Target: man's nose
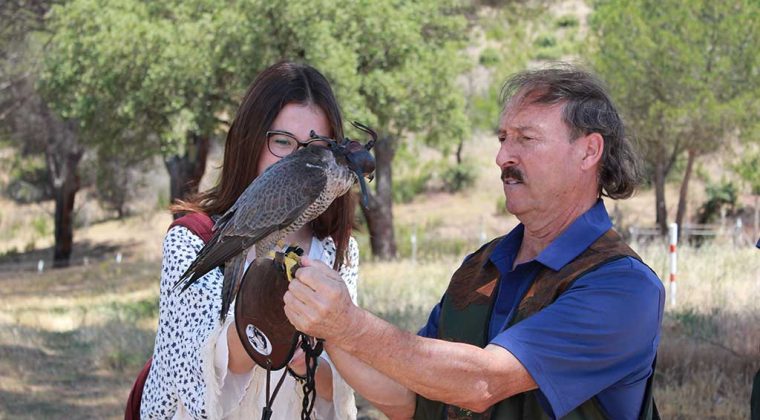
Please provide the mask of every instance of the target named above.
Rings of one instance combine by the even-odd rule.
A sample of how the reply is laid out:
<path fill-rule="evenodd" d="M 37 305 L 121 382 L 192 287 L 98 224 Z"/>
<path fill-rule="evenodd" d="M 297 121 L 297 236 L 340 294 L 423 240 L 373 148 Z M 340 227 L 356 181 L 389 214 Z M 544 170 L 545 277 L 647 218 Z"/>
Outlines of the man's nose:
<path fill-rule="evenodd" d="M 500 143 L 500 147 L 497 153 L 495 163 L 501 168 L 512 166 L 517 164 L 517 157 L 514 152 L 514 148 L 509 147 L 509 140 L 505 140 Z"/>

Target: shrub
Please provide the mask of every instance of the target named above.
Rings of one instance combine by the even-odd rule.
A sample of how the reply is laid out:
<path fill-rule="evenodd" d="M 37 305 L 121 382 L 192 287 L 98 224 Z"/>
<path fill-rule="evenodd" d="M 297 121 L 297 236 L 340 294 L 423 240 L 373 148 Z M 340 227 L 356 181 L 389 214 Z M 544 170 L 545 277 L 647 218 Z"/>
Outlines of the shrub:
<path fill-rule="evenodd" d="M 445 191 L 452 193 L 461 191 L 474 185 L 477 174 L 476 168 L 470 163 L 462 162 L 464 163 L 446 168 L 441 175 L 441 176 Z"/>
<path fill-rule="evenodd" d="M 502 215 L 504 214 L 508 214 L 506 206 L 506 198 L 504 195 L 500 195 L 497 200 L 496 203 L 496 214 Z"/>
<path fill-rule="evenodd" d="M 398 203 L 406 203 L 411 202 L 414 198 L 425 190 L 426 183 L 429 177 L 425 175 L 419 175 L 410 177 L 393 182 L 392 197 L 393 202 Z"/>
<path fill-rule="evenodd" d="M 484 66 L 488 67 L 492 67 L 497 65 L 500 61 L 500 56 L 499 52 L 495 49 L 490 47 L 484 49 L 481 53 L 479 59 L 479 63 Z"/>
<path fill-rule="evenodd" d="M 38 202 L 48 200 L 53 198 L 53 193 L 44 160 L 24 157 L 17 157 L 11 164 L 11 169 L 9 173 L 9 180 L 5 191 L 7 196 L 16 202 L 24 204 Z"/>
<path fill-rule="evenodd" d="M 32 226 L 34 230 L 38 237 L 43 237 L 47 236 L 51 233 L 49 219 L 47 216 L 37 216 L 32 222 Z"/>
<path fill-rule="evenodd" d="M 556 37 L 552 35 L 545 34 L 538 37 L 534 42 L 535 46 L 542 48 L 548 48 L 553 47 L 557 45 L 557 41 Z"/>
<path fill-rule="evenodd" d="M 697 219 L 698 223 L 705 224 L 715 222 L 719 216 L 722 209 L 726 207 L 729 212 L 733 211 L 738 199 L 738 193 L 737 188 L 733 182 L 724 180 L 719 183 L 709 183 L 706 187 L 707 199 L 698 210 Z"/>
<path fill-rule="evenodd" d="M 564 15 L 559 17 L 556 22 L 556 26 L 560 28 L 566 28 L 575 27 L 579 26 L 579 22 L 576 16 L 570 15 Z"/>
<path fill-rule="evenodd" d="M 156 207 L 158 210 L 167 211 L 170 204 L 169 192 L 163 189 L 159 189 L 157 193 L 156 202 Z"/>

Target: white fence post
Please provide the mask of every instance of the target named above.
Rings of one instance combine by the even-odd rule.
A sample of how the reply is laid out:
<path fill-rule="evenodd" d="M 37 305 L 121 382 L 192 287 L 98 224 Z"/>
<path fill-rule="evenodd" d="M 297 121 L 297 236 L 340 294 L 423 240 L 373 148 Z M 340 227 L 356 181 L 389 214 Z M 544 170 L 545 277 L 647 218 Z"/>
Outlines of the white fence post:
<path fill-rule="evenodd" d="M 758 240 L 760 237 L 760 195 L 755 195 L 754 228 L 754 234 L 753 236 L 754 240 Z"/>
<path fill-rule="evenodd" d="M 734 233 L 733 237 L 734 246 L 739 246 L 743 245 L 743 223 L 741 217 L 738 217 L 736 220 L 734 229 Z"/>
<path fill-rule="evenodd" d="M 410 237 L 411 245 L 411 259 L 413 264 L 416 264 L 417 246 L 417 232 L 416 225 Z"/>
<path fill-rule="evenodd" d="M 45 266 L 44 260 L 40 259 L 38 262 L 37 267 L 37 271 L 40 273 L 44 272 L 44 264 Z"/>
<path fill-rule="evenodd" d="M 634 246 L 638 245 L 638 229 L 636 226 L 632 226 L 630 227 L 629 228 L 629 232 L 631 235 L 631 243 L 635 245 Z"/>
<path fill-rule="evenodd" d="M 116 271 L 117 275 L 121 275 L 121 271 L 122 267 L 121 268 L 123 257 L 123 256 L 121 252 L 118 252 L 115 257 L 116 267 Z"/>
<path fill-rule="evenodd" d="M 669 276 L 670 290 L 670 300 L 671 306 L 676 306 L 676 292 L 677 288 L 676 284 L 677 264 L 677 249 L 678 229 L 678 225 L 672 222 L 669 226 L 669 248 L 670 272 Z"/>

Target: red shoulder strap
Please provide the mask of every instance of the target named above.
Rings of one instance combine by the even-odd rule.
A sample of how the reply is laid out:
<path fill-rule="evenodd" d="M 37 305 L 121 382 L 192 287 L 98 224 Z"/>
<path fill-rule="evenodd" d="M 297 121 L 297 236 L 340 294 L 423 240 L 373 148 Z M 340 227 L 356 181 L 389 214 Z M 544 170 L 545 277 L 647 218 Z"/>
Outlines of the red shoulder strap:
<path fill-rule="evenodd" d="M 140 412 L 141 400 L 145 383 L 147 379 L 152 363 L 152 357 L 150 357 L 138 375 L 132 389 L 131 389 L 125 409 L 125 420 L 140 420 Z"/>
<path fill-rule="evenodd" d="M 205 242 L 207 242 L 213 237 L 213 231 L 212 231 L 214 224 L 213 220 L 205 213 L 190 213 L 173 221 L 169 228 L 170 229 L 175 226 L 181 226 L 185 227 L 198 236 Z"/>

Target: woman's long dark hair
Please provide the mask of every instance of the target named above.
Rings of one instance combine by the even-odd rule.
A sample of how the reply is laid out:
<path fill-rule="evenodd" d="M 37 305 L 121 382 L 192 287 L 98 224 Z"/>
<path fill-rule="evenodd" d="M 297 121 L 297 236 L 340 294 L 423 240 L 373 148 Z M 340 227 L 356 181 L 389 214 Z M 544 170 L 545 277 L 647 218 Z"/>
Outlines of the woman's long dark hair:
<path fill-rule="evenodd" d="M 179 200 L 169 208 L 174 213 L 202 212 L 211 215 L 225 213 L 255 178 L 260 157 L 266 147 L 266 132 L 271 129 L 273 122 L 282 109 L 289 104 L 317 106 L 325 113 L 331 130 L 330 137 L 343 139 L 342 120 L 340 110 L 329 82 L 319 71 L 308 65 L 284 61 L 273 65 L 261 72 L 249 87 L 227 135 L 221 173 L 217 185 L 207 191 L 196 194 L 183 201 Z M 352 230 L 355 205 L 354 195 L 350 192 L 335 200 L 325 213 L 312 222 L 313 233 L 321 240 L 330 235 L 336 244 L 335 269 L 342 263 Z"/>

